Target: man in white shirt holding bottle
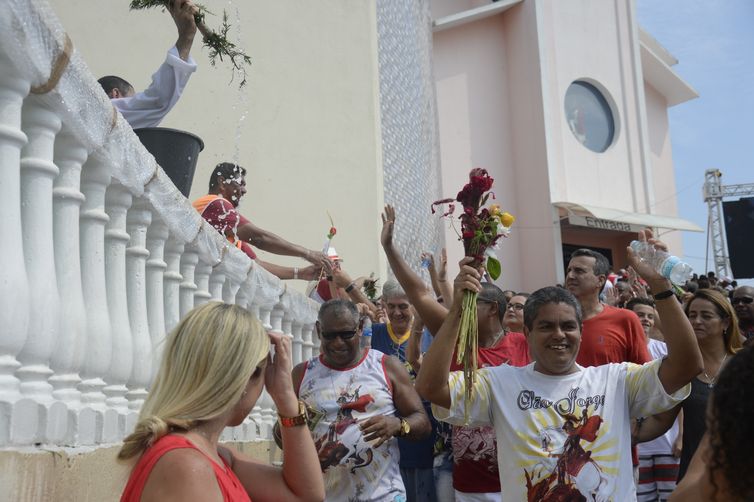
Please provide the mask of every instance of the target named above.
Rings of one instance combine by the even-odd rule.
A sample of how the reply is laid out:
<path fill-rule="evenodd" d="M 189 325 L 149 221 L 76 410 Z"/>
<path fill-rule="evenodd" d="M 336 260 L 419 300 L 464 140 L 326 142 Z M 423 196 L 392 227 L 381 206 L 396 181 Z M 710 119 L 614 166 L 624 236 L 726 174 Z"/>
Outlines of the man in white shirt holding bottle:
<path fill-rule="evenodd" d="M 189 55 L 197 29 L 194 16 L 199 10 L 190 0 L 172 0 L 169 10 L 178 30 L 178 38 L 174 47 L 169 50 L 165 61 L 153 75 L 151 85 L 144 91 L 137 93 L 129 82 L 117 76 L 105 76 L 98 80 L 114 106 L 134 129 L 157 126 L 178 101 L 192 73 L 196 71 L 197 65 Z"/>

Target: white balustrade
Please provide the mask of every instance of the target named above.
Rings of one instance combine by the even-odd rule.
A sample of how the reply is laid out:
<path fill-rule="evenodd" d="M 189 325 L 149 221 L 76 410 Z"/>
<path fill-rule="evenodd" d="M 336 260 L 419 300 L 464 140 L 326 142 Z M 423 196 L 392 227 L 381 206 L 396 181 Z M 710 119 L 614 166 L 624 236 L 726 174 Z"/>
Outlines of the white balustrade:
<path fill-rule="evenodd" d="M 303 352 L 303 323 L 294 320 L 291 324 L 292 346 L 292 357 L 294 366 L 304 361 Z"/>
<path fill-rule="evenodd" d="M 314 325 L 305 325 L 302 329 L 302 359 L 305 361 L 311 359 L 313 356 L 314 352 L 313 348 L 314 346 L 312 338 L 318 336 L 314 331 Z"/>
<path fill-rule="evenodd" d="M 135 200 L 127 215 L 127 229 L 130 239 L 126 252 L 127 288 L 128 306 L 133 346 L 133 362 L 132 369 L 128 384 L 129 391 L 126 396 L 129 401 L 129 409 L 138 410 L 146 397 L 147 393 L 146 389 L 150 382 L 151 372 L 152 342 L 150 336 L 147 314 L 146 293 L 146 261 L 149 256 L 149 252 L 146 247 L 146 233 L 152 219 L 151 211 L 146 200 L 140 198 Z"/>
<path fill-rule="evenodd" d="M 210 289 L 210 280 L 213 269 L 211 264 L 202 260 L 200 260 L 196 267 L 195 277 L 196 279 L 196 287 L 193 300 L 196 307 L 209 301 L 213 298 Z"/>
<path fill-rule="evenodd" d="M 63 440 L 67 426 L 67 413 L 64 403 L 53 401 L 52 388 L 47 379 L 54 373 L 49 366 L 55 341 L 59 334 L 59 312 L 60 308 L 55 269 L 55 260 L 50 240 L 53 231 L 52 218 L 52 204 L 53 182 L 59 171 L 53 162 L 55 136 L 61 127 L 61 120 L 54 112 L 42 104 L 38 96 L 30 96 L 24 102 L 22 123 L 28 137 L 28 144 L 22 149 L 21 168 L 21 202 L 23 229 L 23 242 L 29 290 L 34 292 L 35 301 L 29 303 L 29 324 L 25 345 L 17 357 L 22 366 L 15 372 L 20 381 L 20 391 L 24 397 L 36 402 L 35 413 L 24 416 L 23 420 L 30 429 L 37 429 L 33 442 L 59 442 Z"/>
<path fill-rule="evenodd" d="M 72 412 L 69 416 L 72 422 L 69 432 L 79 443 L 86 444 L 95 441 L 91 412 L 79 408 L 81 401 L 81 392 L 77 387 L 81 380 L 79 372 L 83 363 L 87 332 L 87 313 L 84 302 L 80 258 L 80 209 L 84 199 L 80 186 L 82 165 L 88 156 L 87 149 L 65 126 L 56 137 L 54 148 L 54 160 L 60 172 L 53 185 L 53 232 L 57 283 L 60 294 L 60 328 L 50 363 L 54 374 L 49 380 L 54 388 L 54 395 L 68 405 Z M 98 414 L 96 434 L 100 432 L 105 417 Z"/>
<path fill-rule="evenodd" d="M 213 267 L 209 280 L 209 292 L 213 301 L 223 301 L 223 291 L 226 280 L 226 273 L 224 263 L 221 263 Z"/>
<path fill-rule="evenodd" d="M 169 333 L 178 323 L 181 317 L 180 306 L 180 285 L 183 279 L 180 270 L 181 256 L 184 249 L 184 244 L 177 239 L 173 234 L 166 243 L 165 252 L 165 259 L 167 267 L 164 277 L 164 297 L 165 333 Z"/>
<path fill-rule="evenodd" d="M 114 121 L 112 107 L 74 50 L 70 65 L 40 91 L 43 95 L 30 95 L 31 88 L 45 82 L 63 47 L 61 31 L 48 6 L 33 0 L 18 0 L 24 7 L 12 2 L 0 17 L 0 199 L 0 256 L 4 260 L 0 272 L 0 327 L 0 446 L 43 443 L 77 446 L 117 442 L 131 432 L 155 371 L 165 335 L 194 307 L 212 299 L 236 304 L 251 311 L 267 328 L 292 337 L 295 363 L 311 357 L 314 349 L 311 334 L 317 306 L 299 293 L 288 291 L 279 280 L 255 264 L 204 221 L 158 167 L 121 117 Z M 243 424 L 228 430 L 223 437 L 237 440 L 268 439 L 276 417 L 273 400 L 264 392 Z"/>
<path fill-rule="evenodd" d="M 146 245 L 149 255 L 146 265 L 146 298 L 149 329 L 152 347 L 152 378 L 155 374 L 161 357 L 165 331 L 164 294 L 165 290 L 164 281 L 164 276 L 167 268 L 167 264 L 164 259 L 166 242 L 169 236 L 169 231 L 167 226 L 160 217 L 155 215 L 147 232 Z"/>
<path fill-rule="evenodd" d="M 182 319 L 195 305 L 195 296 L 197 289 L 197 285 L 195 281 L 196 268 L 199 261 L 198 253 L 193 246 L 187 245 L 181 258 L 180 270 L 183 280 L 180 285 L 180 314 Z"/>
<path fill-rule="evenodd" d="M 81 268 L 83 291 L 87 317 L 85 337 L 86 343 L 81 371 L 82 382 L 79 386 L 82 402 L 99 417 L 95 435 L 103 442 L 112 442 L 117 440 L 125 425 L 119 418 L 118 410 L 108 406 L 105 376 L 112 368 L 111 363 L 120 364 L 120 353 L 116 352 L 118 359 L 113 362 L 114 342 L 120 340 L 119 324 L 112 322 L 108 302 L 108 287 L 109 283 L 106 268 L 106 255 L 110 248 L 105 246 L 105 231 L 110 219 L 106 211 L 106 191 L 111 179 L 109 168 L 103 160 L 95 155 L 88 158 L 82 169 L 81 190 L 85 198 L 81 208 L 80 228 Z M 91 434 L 91 429 L 82 424 L 78 435 Z M 126 193 L 130 204 L 130 195 Z"/>
<path fill-rule="evenodd" d="M 23 403 L 19 403 L 19 379 L 13 374 L 20 365 L 16 357 L 24 346 L 28 331 L 30 298 L 23 249 L 20 195 L 20 151 L 28 139 L 21 129 L 21 112 L 23 100 L 29 91 L 30 84 L 16 73 L 10 60 L 0 51 L 0 141 L 0 165 L 3 171 L 0 177 L 0 207 L 3 216 L 0 220 L 0 241 L 2 245 L 0 273 L 0 287 L 4 289 L 3 299 L 0 303 L 0 324 L 4 333 L 0 337 L 0 443 L 22 442 L 37 432 L 33 429 L 29 430 L 17 414 Z"/>

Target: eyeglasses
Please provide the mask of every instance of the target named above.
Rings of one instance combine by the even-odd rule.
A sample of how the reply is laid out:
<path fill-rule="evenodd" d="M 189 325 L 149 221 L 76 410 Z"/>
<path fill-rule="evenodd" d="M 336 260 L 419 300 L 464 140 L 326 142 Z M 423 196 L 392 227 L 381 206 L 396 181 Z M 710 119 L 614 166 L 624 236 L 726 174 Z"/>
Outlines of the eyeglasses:
<path fill-rule="evenodd" d="M 345 340 L 349 340 L 354 337 L 358 330 L 351 330 L 349 331 L 341 331 L 325 332 L 321 332 L 322 338 L 326 340 L 331 341 L 338 337 L 345 341 Z"/>
<path fill-rule="evenodd" d="M 506 310 L 509 310 L 520 311 L 524 310 L 524 304 L 516 303 L 510 303 L 506 306 Z"/>
<path fill-rule="evenodd" d="M 732 305 L 736 305 L 740 303 L 748 305 L 748 304 L 752 304 L 754 302 L 754 298 L 750 297 L 736 297 L 731 300 Z"/>

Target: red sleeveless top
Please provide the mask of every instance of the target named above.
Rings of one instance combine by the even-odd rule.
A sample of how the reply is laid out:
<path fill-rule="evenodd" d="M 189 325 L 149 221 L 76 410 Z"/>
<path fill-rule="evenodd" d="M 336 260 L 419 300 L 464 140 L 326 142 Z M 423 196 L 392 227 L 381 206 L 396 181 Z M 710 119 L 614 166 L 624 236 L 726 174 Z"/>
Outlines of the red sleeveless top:
<path fill-rule="evenodd" d="M 191 448 L 201 452 L 196 446 L 183 436 L 175 435 L 165 435 L 144 452 L 134 467 L 121 497 L 121 502 L 140 502 L 142 493 L 153 467 L 162 456 L 169 451 L 181 448 Z M 250 498 L 235 474 L 227 463 L 221 458 L 226 469 L 221 468 L 214 460 L 205 455 L 208 461 L 212 466 L 223 497 L 226 502 L 251 502 Z"/>

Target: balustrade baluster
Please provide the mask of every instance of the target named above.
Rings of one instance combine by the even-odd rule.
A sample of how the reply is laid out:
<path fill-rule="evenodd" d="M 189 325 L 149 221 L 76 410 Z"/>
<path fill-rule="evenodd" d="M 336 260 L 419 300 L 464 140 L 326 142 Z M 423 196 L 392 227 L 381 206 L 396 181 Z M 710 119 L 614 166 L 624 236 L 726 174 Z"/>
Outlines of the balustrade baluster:
<path fill-rule="evenodd" d="M 181 255 L 184 250 L 184 244 L 172 236 L 168 240 L 165 249 L 165 259 L 167 267 L 164 277 L 164 300 L 165 332 L 168 333 L 177 325 L 181 317 L 180 306 L 180 285 L 183 278 L 180 272 L 180 265 Z"/>
<path fill-rule="evenodd" d="M 303 324 L 295 320 L 291 323 L 292 345 L 292 352 L 293 366 L 297 365 L 305 360 L 303 356 Z"/>
<path fill-rule="evenodd" d="M 127 212 L 132 203 L 132 195 L 125 187 L 113 179 L 106 191 L 106 211 L 109 216 L 105 234 L 105 262 L 107 301 L 111 327 L 111 343 L 113 356 L 105 377 L 107 385 L 103 390 L 106 397 L 106 404 L 117 412 L 119 432 L 130 433 L 135 423 L 135 413 L 127 408 L 128 402 L 125 396 L 128 390 L 126 386 L 131 373 L 133 362 L 133 347 L 126 292 L 126 247 L 130 239 L 126 229 Z"/>
<path fill-rule="evenodd" d="M 133 362 L 131 374 L 127 383 L 129 391 L 126 396 L 129 401 L 128 408 L 138 412 L 147 394 L 147 389 L 151 376 L 152 342 L 150 336 L 147 314 L 146 293 L 146 261 L 149 256 L 149 252 L 146 247 L 146 239 L 147 231 L 152 219 L 151 209 L 146 199 L 136 198 L 127 215 L 127 230 L 130 238 L 126 253 L 127 286 L 128 308 L 133 347 Z"/>
<path fill-rule="evenodd" d="M 209 283 L 213 269 L 212 265 L 201 260 L 200 260 L 196 267 L 196 290 L 194 296 L 194 305 L 197 306 L 201 305 L 212 299 Z"/>
<path fill-rule="evenodd" d="M 167 264 L 164 259 L 166 241 L 169 235 L 168 226 L 155 214 L 146 235 L 146 245 L 149 252 L 149 258 L 146 263 L 146 298 L 149 329 L 152 347 L 152 374 L 150 380 L 154 377 L 159 366 L 165 335 L 164 290 L 164 275 L 167 268 Z"/>
<path fill-rule="evenodd" d="M 225 303 L 232 304 L 237 304 L 237 298 L 239 290 L 241 283 L 237 278 L 232 276 L 228 274 L 225 283 L 223 287 L 222 295 L 222 299 Z"/>
<path fill-rule="evenodd" d="M 312 338 L 318 336 L 314 332 L 314 324 L 308 324 L 303 326 L 302 331 L 302 357 L 304 361 L 307 361 L 313 357 L 313 345 Z"/>
<path fill-rule="evenodd" d="M 195 274 L 199 260 L 198 253 L 193 245 L 186 245 L 181 260 L 181 274 L 183 279 L 180 285 L 180 318 L 182 319 L 188 312 L 194 308 L 195 304 L 195 296 L 197 289 L 197 285 L 195 282 Z"/>
<path fill-rule="evenodd" d="M 81 181 L 81 187 L 85 200 L 81 208 L 80 261 L 84 301 L 86 308 L 87 320 L 85 341 L 86 345 L 81 371 L 82 381 L 78 387 L 82 391 L 81 400 L 85 405 L 97 411 L 103 419 L 100 441 L 109 443 L 120 439 L 124 431 L 116 410 L 107 405 L 105 389 L 106 383 L 105 379 L 112 366 L 113 360 L 113 331 L 108 303 L 108 287 L 106 264 L 105 229 L 111 219 L 105 210 L 106 204 L 106 191 L 111 179 L 109 166 L 99 157 L 92 155 L 83 166 Z"/>
<path fill-rule="evenodd" d="M 0 446 L 33 437 L 34 430 L 27 427 L 17 414 L 23 408 L 29 408 L 32 413 L 35 407 L 30 401 L 20 401 L 19 380 L 13 373 L 21 366 L 16 357 L 24 346 L 29 326 L 29 306 L 30 298 L 24 256 L 21 219 L 20 182 L 20 152 L 27 139 L 21 128 L 21 113 L 23 98 L 29 93 L 29 83 L 16 75 L 10 60 L 0 51 L 0 100 L 0 165 L 3 171 L 0 177 L 0 209 L 3 213 L 0 221 L 0 255 L 2 262 L 0 269 L 0 284 L 2 295 L 0 303 L 0 324 L 2 331 L 0 338 Z"/>
<path fill-rule="evenodd" d="M 262 429 L 262 437 L 267 439 L 271 437 L 272 428 L 277 420 L 276 413 L 274 409 L 274 403 L 265 389 L 258 400 L 261 411 L 261 419 L 264 426 Z M 272 330 L 274 326 L 271 325 L 273 308 L 265 305 L 260 305 L 259 310 L 259 319 L 267 330 Z"/>
<path fill-rule="evenodd" d="M 22 112 L 23 131 L 28 135 L 28 144 L 22 149 L 21 168 L 21 215 L 23 227 L 23 247 L 29 289 L 34 292 L 35 300 L 27 305 L 30 314 L 26 343 L 17 357 L 22 366 L 15 373 L 19 379 L 21 395 L 37 404 L 31 407 L 36 412 L 22 418 L 28 427 L 37 429 L 32 442 L 60 443 L 64 438 L 67 426 L 67 408 L 61 401 L 53 401 L 52 387 L 47 380 L 54 372 L 48 367 L 59 328 L 59 296 L 56 279 L 54 252 L 49 240 L 53 233 L 52 216 L 53 181 L 59 172 L 53 161 L 55 136 L 61 127 L 61 121 L 53 111 L 42 105 L 37 96 L 26 97 Z"/>
<path fill-rule="evenodd" d="M 226 280 L 226 269 L 223 261 L 213 267 L 209 280 L 209 292 L 213 301 L 223 301 L 223 290 Z"/>
<path fill-rule="evenodd" d="M 80 190 L 82 165 L 89 155 L 82 143 L 63 127 L 62 132 L 56 136 L 54 148 L 54 160 L 60 172 L 53 185 L 53 233 L 57 283 L 60 293 L 60 329 L 51 359 L 51 367 L 55 373 L 49 380 L 54 389 L 53 395 L 68 404 L 71 410 L 81 409 L 78 413 L 74 412 L 68 417 L 73 420 L 68 432 L 79 444 L 91 444 L 100 438 L 104 429 L 104 411 L 95 409 L 87 403 L 81 408 L 81 393 L 77 387 L 81 381 L 79 373 L 82 367 L 86 351 L 87 323 L 81 272 L 80 231 L 80 210 L 85 197 Z"/>

